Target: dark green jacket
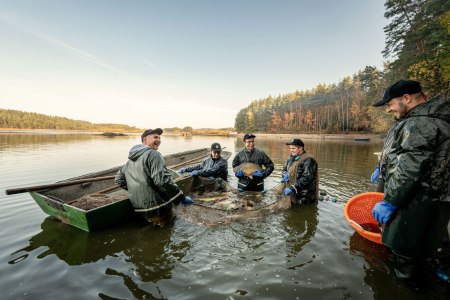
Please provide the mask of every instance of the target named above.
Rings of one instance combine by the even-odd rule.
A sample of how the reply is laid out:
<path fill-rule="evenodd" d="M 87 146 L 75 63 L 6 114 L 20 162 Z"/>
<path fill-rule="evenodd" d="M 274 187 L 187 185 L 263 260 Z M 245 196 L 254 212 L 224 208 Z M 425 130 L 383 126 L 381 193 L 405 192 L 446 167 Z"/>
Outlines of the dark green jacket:
<path fill-rule="evenodd" d="M 448 223 L 450 198 L 449 193 L 450 127 L 450 104 L 447 99 L 441 97 L 430 100 L 417 106 L 408 113 L 395 129 L 394 139 L 388 156 L 384 200 L 390 203 L 398 208 L 396 215 L 386 227 L 382 237 L 383 243 L 398 253 L 406 256 L 415 257 L 431 255 L 442 240 L 442 236 Z"/>
<path fill-rule="evenodd" d="M 232 166 L 234 168 L 245 162 L 249 162 L 254 163 L 262 167 L 264 166 L 263 171 L 263 177 L 254 177 L 251 179 L 245 176 L 238 178 L 238 188 L 248 191 L 260 191 L 264 190 L 264 179 L 272 173 L 274 169 L 274 164 L 264 151 L 255 148 L 253 151 L 249 152 L 244 148 L 236 154 L 235 158 L 233 159 Z"/>
<path fill-rule="evenodd" d="M 158 151 L 150 148 L 142 144 L 133 146 L 129 153 L 129 159 L 125 165 L 116 173 L 115 183 L 128 191 L 130 196 L 130 200 L 136 212 L 143 214 L 152 210 L 156 207 L 166 203 L 170 206 L 172 201 L 177 204 L 184 199 L 183 193 L 173 181 L 170 174 L 166 168 L 164 159 Z"/>

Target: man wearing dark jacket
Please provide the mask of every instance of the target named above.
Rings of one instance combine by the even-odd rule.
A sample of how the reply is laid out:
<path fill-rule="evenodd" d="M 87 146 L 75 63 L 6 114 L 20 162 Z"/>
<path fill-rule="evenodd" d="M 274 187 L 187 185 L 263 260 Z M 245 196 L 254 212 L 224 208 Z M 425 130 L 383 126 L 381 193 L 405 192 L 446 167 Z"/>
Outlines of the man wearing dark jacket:
<path fill-rule="evenodd" d="M 157 151 L 161 142 L 160 136 L 164 131 L 159 128 L 145 130 L 141 137 L 142 144 L 133 146 L 130 150 L 127 163 L 117 172 L 114 182 L 129 192 L 130 200 L 136 213 L 140 215 L 156 226 L 162 227 L 173 220 L 172 207 L 173 204 L 178 205 L 180 202 L 186 205 L 193 203 L 191 198 L 185 197 L 183 193 L 173 181 L 166 167 L 164 159 L 161 154 Z"/>
<path fill-rule="evenodd" d="M 243 163 L 247 162 L 254 163 L 260 166 L 260 167 L 264 166 L 266 168 L 261 171 L 256 171 L 250 176 L 245 176 L 243 170 L 240 170 L 235 173 L 235 175 L 238 179 L 238 190 L 243 191 L 264 191 L 264 179 L 272 173 L 274 169 L 274 165 L 271 159 L 266 155 L 264 151 L 255 148 L 254 140 L 256 136 L 250 133 L 244 134 L 243 140 L 245 145 L 244 149 L 237 153 L 232 163 L 232 167 L 235 168 Z"/>
<path fill-rule="evenodd" d="M 433 256 L 442 243 L 443 235 L 447 233 L 450 211 L 449 179 L 450 175 L 450 104 L 448 99 L 439 96 L 428 101 L 427 96 L 423 93 L 419 82 L 410 80 L 401 80 L 388 88 L 385 92 L 382 100 L 372 105 L 386 107 L 387 112 L 394 114 L 395 118 L 402 119 L 395 129 L 393 142 L 387 160 L 385 189 L 383 201 L 375 205 L 372 214 L 379 223 L 386 224 L 382 236 L 382 242 L 394 252 L 394 270 L 397 277 L 404 280 L 417 279 L 421 259 Z"/>
<path fill-rule="evenodd" d="M 292 195 L 291 202 L 295 204 L 307 204 L 314 203 L 318 197 L 318 168 L 317 163 L 313 157 L 304 150 L 304 142 L 300 139 L 294 139 L 285 145 L 289 145 L 291 154 L 283 168 L 281 182 L 285 183 L 283 193 L 285 196 Z"/>
<path fill-rule="evenodd" d="M 191 172 L 191 175 L 194 176 L 209 177 L 220 178 L 225 181 L 227 181 L 228 171 L 228 165 L 227 160 L 221 157 L 221 153 L 222 149 L 220 143 L 213 143 L 211 146 L 211 153 L 209 157 L 201 163 L 197 165 L 191 167 L 181 168 L 179 171 L 181 174 L 187 172 Z"/>

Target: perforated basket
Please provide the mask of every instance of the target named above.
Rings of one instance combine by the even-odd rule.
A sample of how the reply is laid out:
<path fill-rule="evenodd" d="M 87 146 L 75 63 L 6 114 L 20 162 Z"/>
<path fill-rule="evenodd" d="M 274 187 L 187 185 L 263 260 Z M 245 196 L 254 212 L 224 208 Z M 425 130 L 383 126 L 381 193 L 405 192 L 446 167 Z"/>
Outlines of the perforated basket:
<path fill-rule="evenodd" d="M 344 214 L 347 221 L 360 235 L 369 240 L 378 244 L 382 244 L 381 239 L 381 233 L 378 227 L 378 223 L 373 217 L 371 213 L 373 208 L 375 204 L 382 201 L 383 197 L 383 193 L 375 192 L 368 192 L 366 193 L 358 194 L 350 199 L 346 204 L 344 210 Z"/>

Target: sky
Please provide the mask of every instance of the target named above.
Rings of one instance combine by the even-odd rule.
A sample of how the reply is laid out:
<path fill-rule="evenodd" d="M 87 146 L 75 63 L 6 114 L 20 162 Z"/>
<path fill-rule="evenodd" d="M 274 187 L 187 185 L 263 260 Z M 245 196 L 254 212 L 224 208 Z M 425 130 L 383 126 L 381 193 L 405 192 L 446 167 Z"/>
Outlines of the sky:
<path fill-rule="evenodd" d="M 385 36 L 382 28 L 388 23 L 384 16 L 384 1 L 362 0 L 236 0 L 218 1 L 210 0 L 146 0 L 0 0 L 0 108 L 34 112 L 96 123 L 120 123 L 140 128 L 171 127 L 216 128 L 233 127 L 236 114 L 255 100 L 314 88 L 321 83 L 336 83 L 369 65 L 382 68 Z"/>

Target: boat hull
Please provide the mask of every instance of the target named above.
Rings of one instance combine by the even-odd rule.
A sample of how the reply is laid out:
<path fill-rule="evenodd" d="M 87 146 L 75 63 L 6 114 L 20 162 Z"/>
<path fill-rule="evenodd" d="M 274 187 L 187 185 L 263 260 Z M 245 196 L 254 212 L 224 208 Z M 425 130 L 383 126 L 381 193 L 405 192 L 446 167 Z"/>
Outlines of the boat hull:
<path fill-rule="evenodd" d="M 115 186 L 114 180 L 91 182 L 34 192 L 29 193 L 41 209 L 47 214 L 65 223 L 76 227 L 85 231 L 94 231 L 102 228 L 128 219 L 132 217 L 136 216 L 128 196 L 127 192 L 119 188 L 106 194 L 101 192 Z M 210 149 L 204 148 L 202 149 L 192 150 L 165 156 L 166 164 L 173 177 L 183 190 L 187 188 L 183 183 L 188 178 L 179 176 L 176 171 L 181 167 L 199 163 L 209 155 Z M 90 209 L 82 209 L 72 204 L 80 199 L 90 195 L 95 196 L 96 199 L 107 197 L 115 196 L 114 202 Z M 106 170 L 88 174 L 66 180 L 61 182 L 115 175 L 121 166 Z M 231 156 L 231 152 L 223 151 L 222 157 L 228 158 Z"/>

